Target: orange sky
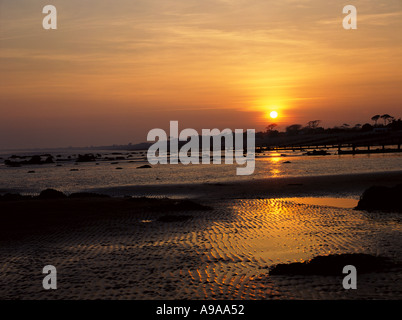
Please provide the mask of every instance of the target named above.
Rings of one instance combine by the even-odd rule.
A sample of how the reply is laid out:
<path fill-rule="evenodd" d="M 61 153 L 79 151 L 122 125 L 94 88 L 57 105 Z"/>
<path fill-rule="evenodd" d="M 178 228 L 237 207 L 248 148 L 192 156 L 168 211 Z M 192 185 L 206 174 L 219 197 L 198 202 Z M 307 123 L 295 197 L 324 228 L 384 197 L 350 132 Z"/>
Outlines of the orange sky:
<path fill-rule="evenodd" d="M 402 4 L 401 0 L 373 1 L 350 1 L 358 10 L 358 30 L 344 30 L 342 26 L 344 1 L 297 0 L 147 0 L 27 1 L 0 0 L 0 109 L 0 149 L 11 148 L 102 145 L 144 141 L 149 130 L 157 127 L 168 128 L 169 120 L 179 120 L 181 128 L 254 128 L 259 131 L 271 122 L 265 115 L 275 108 L 280 116 L 275 120 L 281 130 L 293 123 L 305 124 L 309 120 L 321 119 L 324 126 L 370 122 L 371 115 L 387 113 L 401 118 L 402 89 Z M 42 29 L 42 7 L 48 4 L 56 6 L 58 13 L 58 30 Z"/>

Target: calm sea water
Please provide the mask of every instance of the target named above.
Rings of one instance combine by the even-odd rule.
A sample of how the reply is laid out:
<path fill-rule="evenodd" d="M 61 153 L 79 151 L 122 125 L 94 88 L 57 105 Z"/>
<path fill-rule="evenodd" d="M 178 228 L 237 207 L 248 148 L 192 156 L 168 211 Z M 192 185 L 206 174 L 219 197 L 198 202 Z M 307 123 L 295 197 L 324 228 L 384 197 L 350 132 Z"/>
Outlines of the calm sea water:
<path fill-rule="evenodd" d="M 237 164 L 229 165 L 224 164 L 220 165 L 156 165 L 149 169 L 138 169 L 140 165 L 148 164 L 144 154 L 137 153 L 133 154 L 125 151 L 120 151 L 124 157 L 131 155 L 127 160 L 110 160 L 75 164 L 75 161 L 58 161 L 59 167 L 55 164 L 33 165 L 27 165 L 20 167 L 6 167 L 3 162 L 12 154 L 23 155 L 43 154 L 47 151 L 36 152 L 28 151 L 0 153 L 0 193 L 17 192 L 28 194 L 35 194 L 46 188 L 54 188 L 68 193 L 87 190 L 94 188 L 104 188 L 120 186 L 193 183 L 213 183 L 268 178 L 347 174 L 402 170 L 402 153 L 361 155 L 335 155 L 335 150 L 329 152 L 334 154 L 327 156 L 306 156 L 299 152 L 286 152 L 281 154 L 270 152 L 257 156 L 255 172 L 250 176 L 236 176 L 236 170 Z M 70 150 L 52 150 L 51 155 L 59 155 L 58 159 L 65 159 L 71 154 L 99 153 L 103 156 L 117 157 L 111 153 L 118 151 Z"/>

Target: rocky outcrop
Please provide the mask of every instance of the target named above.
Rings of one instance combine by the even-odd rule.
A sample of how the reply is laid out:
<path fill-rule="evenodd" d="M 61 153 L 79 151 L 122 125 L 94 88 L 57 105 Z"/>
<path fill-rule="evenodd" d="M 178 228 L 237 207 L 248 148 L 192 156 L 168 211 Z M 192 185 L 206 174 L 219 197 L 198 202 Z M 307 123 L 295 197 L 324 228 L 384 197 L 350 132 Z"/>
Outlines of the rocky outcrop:
<path fill-rule="evenodd" d="M 361 210 L 374 211 L 376 210 L 381 211 L 395 211 L 402 212 L 402 183 L 393 187 L 377 186 L 373 186 L 364 191 L 355 209 Z"/>

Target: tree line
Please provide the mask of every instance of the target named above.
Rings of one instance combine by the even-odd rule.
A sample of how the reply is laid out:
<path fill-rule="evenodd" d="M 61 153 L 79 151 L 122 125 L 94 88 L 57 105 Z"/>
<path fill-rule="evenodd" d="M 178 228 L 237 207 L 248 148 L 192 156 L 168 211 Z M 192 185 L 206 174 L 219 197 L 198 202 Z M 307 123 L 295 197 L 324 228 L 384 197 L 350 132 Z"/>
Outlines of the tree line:
<path fill-rule="evenodd" d="M 301 134 L 335 133 L 348 132 L 367 132 L 372 131 L 376 128 L 387 128 L 384 130 L 402 130 L 402 122 L 401 118 L 397 119 L 389 114 L 385 114 L 381 115 L 378 114 L 371 117 L 373 124 L 368 123 L 362 124 L 358 123 L 354 125 L 351 125 L 347 123 L 337 126 L 330 128 L 325 128 L 320 125 L 322 121 L 320 120 L 313 120 L 309 121 L 306 125 L 298 124 L 293 124 L 285 128 L 285 132 L 280 132 L 276 129 L 278 125 L 274 123 L 269 124 L 261 134 L 265 135 L 274 136 L 286 134 L 291 136 Z"/>

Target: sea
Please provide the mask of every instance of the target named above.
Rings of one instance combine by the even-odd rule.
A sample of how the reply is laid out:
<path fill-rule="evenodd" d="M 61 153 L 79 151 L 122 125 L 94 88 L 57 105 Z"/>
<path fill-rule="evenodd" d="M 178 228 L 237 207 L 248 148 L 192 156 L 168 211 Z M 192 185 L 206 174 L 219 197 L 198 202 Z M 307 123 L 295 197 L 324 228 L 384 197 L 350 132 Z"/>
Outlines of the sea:
<path fill-rule="evenodd" d="M 353 174 L 362 173 L 398 171 L 402 170 L 402 153 L 367 154 L 353 155 L 338 155 L 336 149 L 328 149 L 329 155 L 307 156 L 304 151 L 269 151 L 255 155 L 255 169 L 252 175 L 241 176 L 236 174 L 236 168 L 241 167 L 235 160 L 233 164 L 161 164 L 153 165 L 149 168 L 138 168 L 148 163 L 146 150 L 132 151 L 116 150 L 67 149 L 0 151 L 0 194 L 15 193 L 34 195 L 47 188 L 53 188 L 66 193 L 89 191 L 93 189 L 100 189 L 129 186 L 222 183 L 269 178 L 294 177 Z M 55 163 L 31 165 L 23 165 L 19 167 L 9 167 L 3 162 L 13 155 L 19 157 L 50 154 L 54 157 Z M 89 153 L 98 154 L 99 160 L 88 162 L 75 162 L 77 155 Z M 11 160 L 22 160 L 15 157 Z"/>

